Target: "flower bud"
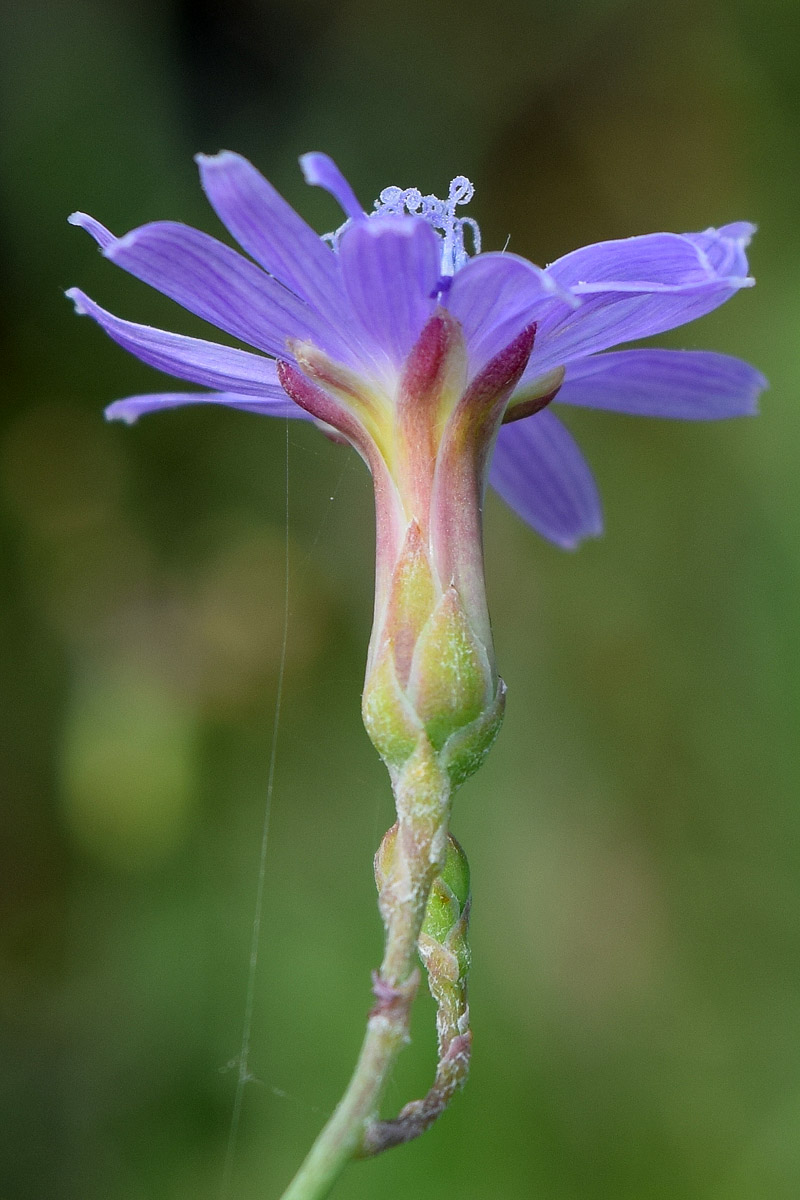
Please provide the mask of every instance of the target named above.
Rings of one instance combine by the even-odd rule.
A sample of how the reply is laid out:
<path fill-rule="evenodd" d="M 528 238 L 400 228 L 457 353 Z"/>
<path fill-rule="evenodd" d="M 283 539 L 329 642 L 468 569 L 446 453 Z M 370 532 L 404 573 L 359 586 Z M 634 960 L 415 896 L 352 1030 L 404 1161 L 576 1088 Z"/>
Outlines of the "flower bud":
<path fill-rule="evenodd" d="M 462 848 L 453 836 L 448 834 L 445 861 L 441 874 L 436 880 L 429 898 L 421 931 L 436 942 L 444 943 L 458 923 L 470 899 L 470 875 L 468 862 Z"/>
<path fill-rule="evenodd" d="M 457 1009 L 466 1005 L 466 996 L 462 991 L 470 965 L 470 953 L 467 938 L 470 903 L 469 869 L 466 857 L 458 842 L 449 833 L 444 868 L 432 885 L 419 939 L 419 951 L 429 977 L 429 986 L 439 1005 Z"/>
<path fill-rule="evenodd" d="M 470 900 L 470 874 L 466 856 L 456 839 L 448 832 L 443 865 L 430 890 L 419 937 L 419 951 L 427 970 L 438 979 L 454 983 L 466 976 L 469 966 L 469 952 L 466 939 Z M 382 911 L 392 907 L 394 890 L 400 881 L 398 877 L 401 869 L 398 853 L 398 827 L 396 823 L 386 833 L 375 856 L 375 875 Z"/>

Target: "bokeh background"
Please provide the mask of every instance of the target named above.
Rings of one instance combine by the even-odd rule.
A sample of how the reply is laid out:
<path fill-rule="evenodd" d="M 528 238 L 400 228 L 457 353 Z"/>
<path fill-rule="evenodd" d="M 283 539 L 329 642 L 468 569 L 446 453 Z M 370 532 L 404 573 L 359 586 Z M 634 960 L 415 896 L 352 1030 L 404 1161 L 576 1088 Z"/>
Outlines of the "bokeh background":
<path fill-rule="evenodd" d="M 759 419 L 701 426 L 569 412 L 606 498 L 607 536 L 570 555 L 542 543 L 494 498 L 487 510 L 488 578 L 499 660 L 510 691 L 505 730 L 485 767 L 459 796 L 453 825 L 473 861 L 475 1062 L 469 1088 L 425 1140 L 349 1170 L 335 1194 L 345 1200 L 523 1200 L 788 1200 L 800 1195 L 800 810 L 798 806 L 798 423 L 800 8 L 793 0 L 495 0 L 322 3 L 318 0 L 10 0 L 3 14 L 2 275 L 0 486 L 0 790 L 1 1200 L 202 1200 L 219 1197 L 236 1077 L 283 620 L 286 428 L 242 413 L 187 409 L 124 428 L 102 422 L 106 402 L 163 382 L 74 315 L 62 291 L 75 284 L 126 317 L 197 333 L 201 324 L 103 261 L 65 216 L 79 206 L 120 232 L 150 219 L 177 218 L 220 233 L 198 187 L 192 153 L 228 147 L 248 154 L 322 232 L 338 221 L 329 197 L 303 186 L 295 159 L 310 148 L 335 154 L 365 202 L 390 182 L 440 192 L 457 172 L 473 178 L 484 241 L 544 262 L 594 239 L 752 219 L 762 227 L 751 253 L 759 287 L 661 344 L 722 349 L 754 361 L 772 381 Z M 276 1199 L 344 1086 L 359 1045 L 381 943 L 370 858 L 392 815 L 388 783 L 360 725 L 359 696 L 371 612 L 372 522 L 369 481 L 356 458 L 299 424 L 289 430 L 290 615 L 252 1045 L 230 1197 Z M 425 998 L 387 1100 L 392 1109 L 426 1088 L 433 1060 L 432 1008 Z"/>

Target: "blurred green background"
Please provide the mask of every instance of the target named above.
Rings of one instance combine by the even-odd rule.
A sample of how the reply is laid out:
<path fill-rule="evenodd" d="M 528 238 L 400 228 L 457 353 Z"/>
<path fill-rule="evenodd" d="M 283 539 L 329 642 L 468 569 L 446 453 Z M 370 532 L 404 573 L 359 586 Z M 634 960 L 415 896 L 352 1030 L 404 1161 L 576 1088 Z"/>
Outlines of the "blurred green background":
<path fill-rule="evenodd" d="M 286 426 L 241 413 L 188 409 L 123 427 L 103 423 L 102 406 L 119 396 L 171 386 L 74 316 L 62 290 L 77 284 L 124 317 L 197 333 L 202 325 L 102 260 L 65 216 L 82 207 L 120 232 L 151 219 L 178 218 L 219 233 L 197 183 L 192 153 L 225 147 L 245 152 L 321 231 L 338 221 L 329 197 L 303 186 L 295 159 L 310 148 L 334 154 L 366 202 L 389 182 L 441 193 L 456 172 L 471 176 L 485 248 L 510 248 L 541 263 L 597 239 L 751 219 L 762 227 L 751 252 L 758 288 L 662 344 L 727 350 L 755 362 L 772 381 L 758 420 L 694 426 L 576 411 L 566 414 L 596 470 L 606 503 L 607 536 L 568 556 L 543 543 L 493 498 L 487 512 L 488 581 L 500 666 L 510 689 L 506 727 L 486 766 L 458 797 L 453 826 L 472 859 L 475 1062 L 469 1088 L 423 1141 L 349 1170 L 335 1194 L 345 1200 L 523 1200 L 783 1200 L 800 1196 L 800 810 L 798 806 L 798 422 L 800 7 L 792 0 L 422 2 L 214 0 L 11 0 L 3 17 L 2 270 L 0 839 L 1 1200 L 215 1200 L 219 1195 L 239 1048 L 282 625 Z M 250 1068 L 230 1197 L 276 1199 L 344 1086 L 358 1048 L 381 942 L 370 859 L 392 817 L 388 781 L 360 726 L 359 697 L 371 613 L 372 521 L 369 481 L 356 458 L 299 424 L 289 430 L 290 621 Z M 426 997 L 387 1100 L 390 1110 L 426 1088 L 433 1060 L 432 1009 Z"/>

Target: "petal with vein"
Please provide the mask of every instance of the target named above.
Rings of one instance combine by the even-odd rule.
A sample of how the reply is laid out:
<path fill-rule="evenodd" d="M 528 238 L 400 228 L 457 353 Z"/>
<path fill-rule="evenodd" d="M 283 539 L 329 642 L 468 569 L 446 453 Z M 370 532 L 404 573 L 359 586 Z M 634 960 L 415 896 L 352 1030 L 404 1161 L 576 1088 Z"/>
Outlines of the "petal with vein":
<path fill-rule="evenodd" d="M 273 361 L 249 352 L 127 321 L 113 315 L 94 302 L 78 288 L 72 288 L 66 294 L 73 302 L 78 313 L 91 316 L 113 340 L 140 359 L 157 369 L 194 383 L 256 396 L 282 393 Z"/>
<path fill-rule="evenodd" d="M 323 311 L 336 312 L 342 301 L 342 288 L 335 254 L 252 164 L 239 154 L 224 151 L 214 156 L 196 155 L 203 187 L 216 213 L 238 243 L 263 267 L 300 297 Z"/>
<path fill-rule="evenodd" d="M 690 237 L 671 233 L 658 233 L 596 243 L 574 250 L 548 266 L 547 271 L 563 287 L 585 290 L 643 290 L 672 289 L 703 284 L 713 277 L 713 273 Z"/>
<path fill-rule="evenodd" d="M 83 229 L 91 235 L 102 251 L 116 241 L 116 237 L 109 230 L 93 217 L 81 211 L 74 211 L 67 219 L 69 224 Z"/>
<path fill-rule="evenodd" d="M 606 353 L 570 364 L 557 398 L 558 402 L 630 414 L 691 420 L 710 420 L 756 414 L 758 394 L 768 386 L 767 381 L 757 369 L 737 358 L 715 352 L 641 349 Z"/>
<path fill-rule="evenodd" d="M 748 271 L 746 249 L 757 227 L 749 222 L 735 222 L 717 229 L 711 227 L 703 232 L 683 235 L 699 248 L 706 258 L 711 268 L 717 272 L 731 275 L 746 276 Z"/>
<path fill-rule="evenodd" d="M 537 342 L 526 377 L 531 377 L 618 344 L 657 334 L 691 321 L 724 303 L 739 289 L 754 282 L 743 273 L 747 265 L 743 255 L 744 235 L 732 239 L 720 231 L 711 230 L 701 235 L 656 234 L 601 243 L 571 252 L 547 268 L 557 281 L 582 299 L 580 307 L 572 313 L 548 311 L 538 326 Z M 710 252 L 733 241 L 740 249 L 736 254 Z M 715 263 L 735 268 L 733 274 L 719 270 Z M 741 225 L 729 227 L 741 235 Z"/>
<path fill-rule="evenodd" d="M 600 536 L 603 526 L 601 502 L 592 473 L 576 442 L 561 422 L 547 409 L 533 416 L 501 427 L 490 471 L 490 483 L 510 507 L 526 522 L 546 538 L 565 549 L 574 549 L 584 538 Z"/>
<path fill-rule="evenodd" d="M 300 165 L 306 182 L 312 186 L 318 186 L 329 192 L 338 202 L 348 218 L 355 220 L 363 219 L 365 214 L 350 184 L 331 157 L 322 152 L 309 152 L 300 157 Z"/>
<path fill-rule="evenodd" d="M 732 297 L 738 288 L 725 283 L 713 282 L 682 290 L 629 293 L 614 291 L 583 296 L 580 308 L 565 315 L 560 311 L 546 310 L 538 326 L 536 344 L 523 382 L 534 379 L 552 369 L 621 344 L 656 335 L 691 321 L 713 310 Z"/>
<path fill-rule="evenodd" d="M 220 405 L 268 416 L 289 418 L 310 419 L 308 415 L 281 391 L 281 395 L 258 400 L 244 394 L 229 392 L 189 393 L 166 393 L 137 395 L 116 401 L 106 408 L 105 415 L 107 420 L 121 420 L 131 425 L 142 415 L 189 405 L 206 404 Z"/>
<path fill-rule="evenodd" d="M 386 216 L 355 222 L 345 230 L 340 241 L 339 254 L 345 287 L 353 310 L 361 325 L 377 348 L 385 353 L 396 367 L 401 364 L 415 343 L 425 323 L 434 310 L 440 265 L 440 240 L 430 225 L 420 218 Z"/>
<path fill-rule="evenodd" d="M 329 323 L 312 308 L 236 251 L 202 232 L 177 222 L 156 222 L 139 227 L 102 248 L 104 255 L 130 273 L 171 298 L 188 310 L 254 347 L 275 355 L 285 354 L 289 339 L 309 339 L 335 357 L 348 354 L 342 340 Z M 94 236 L 95 230 L 85 223 L 84 228 Z"/>
<path fill-rule="evenodd" d="M 550 305 L 565 313 L 578 306 L 578 302 L 544 270 L 516 255 L 503 253 L 486 253 L 470 260 L 455 275 L 446 300 L 447 308 L 461 323 L 467 343 L 472 369 L 477 370 L 512 342 L 519 332 L 536 318 L 543 305 Z"/>

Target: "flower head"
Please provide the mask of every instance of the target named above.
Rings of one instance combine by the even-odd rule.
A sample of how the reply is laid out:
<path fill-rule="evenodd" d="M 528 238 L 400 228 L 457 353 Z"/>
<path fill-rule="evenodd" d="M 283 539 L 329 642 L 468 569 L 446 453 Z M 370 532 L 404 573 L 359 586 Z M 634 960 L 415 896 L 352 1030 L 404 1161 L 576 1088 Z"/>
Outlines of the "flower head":
<path fill-rule="evenodd" d="M 104 256 L 256 351 L 236 349 L 127 322 L 110 314 L 76 288 L 69 292 L 79 312 L 90 314 L 117 342 L 156 368 L 211 390 L 134 396 L 111 405 L 106 415 L 131 422 L 143 413 L 191 403 L 217 403 L 268 415 L 308 417 L 339 427 L 288 396 L 277 364 L 312 374 L 319 385 L 322 357 L 339 380 L 330 390 L 346 424 L 347 388 L 359 391 L 359 420 L 386 437 L 404 366 L 428 322 L 438 313 L 459 327 L 467 386 L 527 328 L 536 325 L 532 351 L 504 405 L 503 421 L 489 467 L 489 482 L 527 522 L 555 543 L 569 548 L 602 529 L 601 507 L 592 475 L 574 440 L 548 406 L 550 401 L 651 416 L 708 419 L 752 413 L 765 379 L 742 361 L 715 353 L 643 349 L 606 353 L 612 347 L 674 328 L 716 308 L 740 288 L 751 285 L 745 251 L 754 226 L 740 222 L 694 234 L 662 233 L 600 243 L 573 252 L 542 269 L 511 253 L 481 253 L 478 225 L 458 212 L 472 196 L 472 185 L 463 176 L 453 180 L 446 201 L 411 189 L 385 188 L 368 216 L 334 163 L 324 154 L 308 154 L 300 161 L 307 181 L 327 189 L 339 202 L 347 219 L 338 231 L 321 239 L 244 158 L 225 152 L 197 159 L 208 200 L 250 259 L 203 233 L 173 221 L 147 224 L 118 239 L 85 213 L 69 217 L 95 237 Z"/>
<path fill-rule="evenodd" d="M 227 152 L 197 159 L 208 200 L 249 258 L 203 233 L 172 221 L 145 225 L 118 239 L 92 218 L 78 212 L 69 219 L 92 234 L 107 258 L 255 350 L 243 350 L 138 325 L 113 316 L 75 288 L 67 294 L 114 339 L 150 365 L 213 390 L 128 397 L 111 405 L 106 415 L 131 422 L 143 413 L 190 403 L 215 403 L 259 413 L 310 419 L 357 449 L 373 474 L 377 512 L 377 572 L 375 617 L 364 696 L 364 717 L 371 737 L 397 780 L 402 772 L 459 781 L 475 769 L 500 726 L 504 688 L 496 675 L 483 578 L 481 532 L 483 496 L 487 479 L 523 518 L 552 541 L 568 548 L 602 529 L 600 502 L 590 470 L 568 431 L 548 408 L 555 401 L 618 411 L 695 419 L 750 414 L 764 379 L 738 359 L 712 353 L 653 350 L 607 351 L 615 345 L 662 332 L 708 312 L 751 283 L 744 251 L 754 227 L 743 222 L 686 236 L 664 233 L 596 244 L 569 254 L 543 269 L 511 253 L 481 253 L 478 227 L 458 212 L 473 194 L 467 178 L 453 179 L 445 201 L 414 189 L 386 188 L 368 215 L 336 165 L 324 154 L 308 154 L 300 160 L 307 181 L 332 193 L 346 216 L 340 229 L 319 237 L 244 158 Z"/>

